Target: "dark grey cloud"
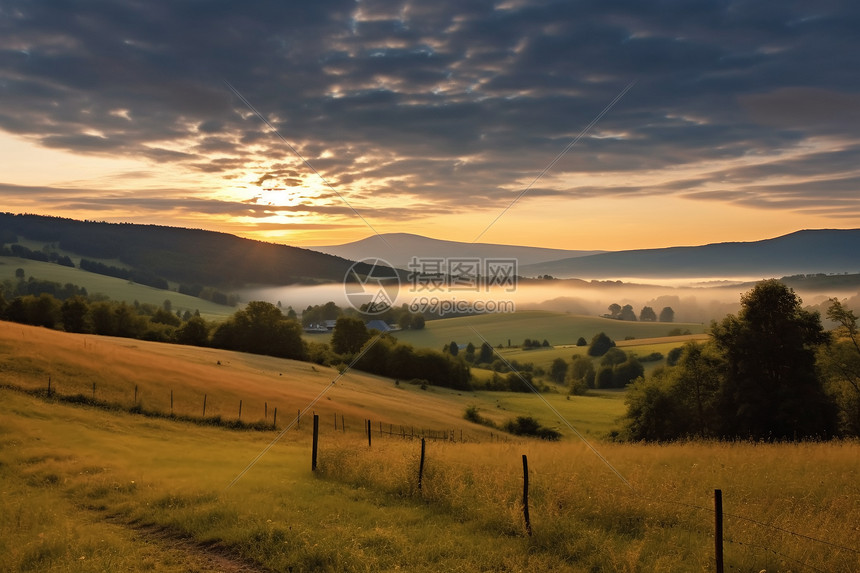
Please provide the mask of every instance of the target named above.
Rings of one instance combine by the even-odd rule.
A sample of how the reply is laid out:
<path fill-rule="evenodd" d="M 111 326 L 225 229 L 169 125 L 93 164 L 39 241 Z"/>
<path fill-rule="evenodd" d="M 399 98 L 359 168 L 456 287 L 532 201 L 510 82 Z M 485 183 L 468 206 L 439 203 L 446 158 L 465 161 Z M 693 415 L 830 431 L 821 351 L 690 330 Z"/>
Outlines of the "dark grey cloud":
<path fill-rule="evenodd" d="M 201 217 L 224 215 L 264 220 L 277 215 L 297 214 L 320 215 L 332 220 L 334 225 L 347 228 L 353 226 L 362 225 L 356 214 L 369 215 L 371 210 L 358 210 L 346 204 L 335 195 L 330 196 L 322 202 L 304 200 L 294 204 L 262 203 L 257 196 L 245 201 L 232 201 L 209 197 L 189 196 L 186 190 L 178 189 L 131 189 L 120 191 L 108 191 L 88 188 L 28 186 L 0 183 L 0 199 L 7 205 L 14 204 L 14 198 L 26 195 L 28 200 L 38 199 L 55 209 L 65 210 L 105 212 L 123 208 L 138 217 L 145 213 L 165 215 L 173 214 L 188 217 Z M 372 209 L 372 216 L 388 219 L 411 220 L 428 215 L 443 215 L 450 212 L 448 207 L 423 202 L 418 209 L 399 206 Z M 273 223 L 274 228 L 287 227 L 295 223 Z"/>
<path fill-rule="evenodd" d="M 411 209 L 430 213 L 505 207 L 517 181 L 530 181 L 633 79 L 637 85 L 553 169 L 550 175 L 570 174 L 568 187 L 541 183 L 523 198 L 682 194 L 689 198 L 733 201 L 762 208 L 804 211 L 818 206 L 834 215 L 860 210 L 851 193 L 858 181 L 860 105 L 860 5 L 853 1 L 793 2 L 715 1 L 442 1 L 192 2 L 96 0 L 90 2 L 2 0 L 0 12 L 0 128 L 48 146 L 80 153 L 140 157 L 234 180 L 246 172 L 261 186 L 298 186 L 308 170 L 226 86 L 228 80 L 341 192 L 352 200 L 411 197 Z M 752 164 L 703 169 L 699 174 L 637 185 L 617 184 L 623 174 L 751 159 Z M 347 217 L 349 209 L 336 196 L 313 212 Z M 576 183 L 577 175 L 616 174 L 606 186 Z M 399 205 L 373 216 L 415 217 Z M 218 210 L 177 200 L 172 209 Z M 98 208 L 117 198 L 101 197 L 78 203 Z M 154 201 L 161 208 L 171 208 L 167 193 Z M 225 213 L 238 212 L 240 204 L 224 204 Z"/>

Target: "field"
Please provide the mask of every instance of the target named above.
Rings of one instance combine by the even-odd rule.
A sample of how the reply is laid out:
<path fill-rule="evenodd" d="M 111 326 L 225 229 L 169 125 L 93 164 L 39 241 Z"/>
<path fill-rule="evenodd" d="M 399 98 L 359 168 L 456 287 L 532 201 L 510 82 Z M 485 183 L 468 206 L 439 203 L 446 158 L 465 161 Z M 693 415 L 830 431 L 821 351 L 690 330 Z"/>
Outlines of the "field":
<path fill-rule="evenodd" d="M 178 293 L 172 290 L 164 290 L 129 282 L 125 280 L 89 272 L 76 268 L 67 267 L 56 264 L 12 257 L 0 257 L 0 280 L 15 280 L 15 269 L 22 268 L 27 278 L 31 277 L 63 284 L 70 283 L 86 288 L 89 295 L 102 294 L 114 300 L 145 303 L 161 306 L 166 299 L 171 301 L 173 310 L 182 312 L 199 310 L 202 316 L 208 320 L 223 319 L 235 312 L 236 308 L 216 304 L 206 300 Z M 125 266 L 117 261 L 109 261 L 108 264 L 120 267 Z"/>
<path fill-rule="evenodd" d="M 416 331 L 409 330 L 392 333 L 398 340 L 415 346 L 441 350 L 453 341 L 463 346 L 470 342 L 478 348 L 484 338 L 495 347 L 506 360 L 532 364 L 548 369 L 555 357 L 570 360 L 572 356 L 584 354 L 588 347 L 577 347 L 576 343 L 580 336 L 590 342 L 594 335 L 604 331 L 621 349 L 641 357 L 658 351 L 665 356 L 670 350 L 692 340 L 705 340 L 704 325 L 696 323 L 650 323 L 632 322 L 547 311 L 519 311 L 512 314 L 488 314 L 428 321 L 424 329 Z M 520 346 L 526 338 L 550 341 L 552 347 L 523 350 Z M 329 343 L 331 334 L 305 334 L 305 340 Z M 667 336 L 674 329 L 688 330 L 693 334 L 681 336 Z M 658 365 L 666 363 L 662 361 L 643 363 L 646 373 Z M 475 376 L 484 377 L 483 371 L 474 370 Z"/>
<path fill-rule="evenodd" d="M 652 338 L 667 336 L 670 331 L 677 328 L 689 329 L 691 333 L 700 334 L 704 332 L 704 325 L 696 323 L 653 323 L 631 322 L 546 311 L 519 311 L 512 314 L 488 314 L 428 321 L 424 330 L 399 332 L 396 336 L 402 341 L 421 347 L 441 348 L 452 341 L 462 344 L 472 343 L 478 348 L 484 338 L 493 346 L 521 345 L 525 338 L 547 340 L 552 345 L 575 345 L 580 336 L 590 342 L 594 335 L 603 332 L 617 342 L 627 337 Z"/>
<path fill-rule="evenodd" d="M 665 364 L 665 357 L 672 349 L 682 346 L 689 341 L 703 341 L 709 339 L 707 334 L 692 334 L 691 335 L 677 336 L 648 339 L 618 340 L 616 345 L 627 353 L 635 355 L 641 358 L 653 353 L 659 353 L 663 355 L 664 359 L 641 363 L 645 368 L 646 375 L 656 366 Z M 516 360 L 520 363 L 530 363 L 548 370 L 553 360 L 560 358 L 570 361 L 573 356 L 583 356 L 587 355 L 588 346 L 563 345 L 546 348 L 525 349 L 519 348 L 509 348 L 497 349 L 497 352 L 509 362 Z M 601 358 L 594 358 L 595 368 L 599 363 Z"/>
<path fill-rule="evenodd" d="M 430 390 L 351 372 L 331 384 L 338 373 L 303 363 L 211 350 L 69 334 L 0 322 L 0 383 L 31 389 L 32 393 L 0 387 L 0 557 L 4 571 L 629 571 L 713 571 L 713 489 L 723 489 L 727 571 L 857 571 L 860 565 L 857 541 L 860 528 L 860 443 L 844 442 L 793 445 L 692 443 L 657 446 L 608 443 L 599 437 L 623 408 L 622 392 L 606 392 L 587 398 L 547 397 L 589 440 L 607 463 L 568 430 L 560 444 L 502 438 L 461 419 L 465 405 L 476 403 L 488 417 L 535 413 L 548 425 L 554 417 L 536 396 Z M 243 400 L 243 421 L 262 419 L 264 403 L 290 413 L 319 399 L 312 408 L 320 417 L 320 454 L 317 472 L 310 471 L 310 420 L 288 429 L 289 416 L 278 417 L 278 431 L 238 431 L 199 421 L 203 393 L 209 401 L 207 417 L 236 418 L 239 399 Z M 378 433 L 376 423 L 455 430 L 455 441 L 429 441 L 421 490 L 417 484 L 419 441 Z M 169 390 L 174 389 L 176 411 L 189 420 L 132 414 L 134 386 L 144 410 L 169 410 Z M 526 533 L 522 511 L 522 455 L 529 456 L 531 536 Z M 372 418 L 373 442 L 368 446 L 362 423 Z M 79 404 L 69 404 L 56 396 L 80 393 Z M 334 414 L 342 415 L 348 426 L 333 427 Z M 55 395 L 49 399 L 45 390 L 49 375 Z M 94 381 L 96 401 L 88 399 Z"/>

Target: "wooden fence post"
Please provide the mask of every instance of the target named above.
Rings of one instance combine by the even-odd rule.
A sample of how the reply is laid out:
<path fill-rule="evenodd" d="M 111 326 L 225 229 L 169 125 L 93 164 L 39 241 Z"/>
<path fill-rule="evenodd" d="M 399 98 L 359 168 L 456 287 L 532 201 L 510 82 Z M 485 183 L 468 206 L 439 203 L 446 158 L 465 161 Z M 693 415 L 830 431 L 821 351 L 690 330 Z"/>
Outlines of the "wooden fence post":
<path fill-rule="evenodd" d="M 319 417 L 317 414 L 313 414 L 313 428 L 312 451 L 312 471 L 316 471 L 317 467 L 318 436 L 319 430 Z"/>
<path fill-rule="evenodd" d="M 298 430 L 300 426 L 300 418 L 301 410 L 299 409 L 297 409 L 296 428 L 296 430 Z"/>
<path fill-rule="evenodd" d="M 206 404 L 207 400 L 207 396 L 208 395 L 204 394 L 203 406 L 203 410 L 202 417 L 205 418 Z"/>
<path fill-rule="evenodd" d="M 268 405 L 266 400 L 264 403 L 264 420 L 267 420 L 268 409 Z"/>
<path fill-rule="evenodd" d="M 240 421 L 241 420 L 242 406 L 242 401 L 240 398 L 239 405 L 238 418 L 236 418 Z"/>
<path fill-rule="evenodd" d="M 92 396 L 93 400 L 95 400 L 96 388 L 96 382 L 93 382 L 92 385 Z"/>
<path fill-rule="evenodd" d="M 715 551 L 716 573 L 724 573 L 723 554 L 723 523 L 722 500 L 722 493 L 720 489 L 714 489 L 715 521 Z"/>
<path fill-rule="evenodd" d="M 366 422 L 367 435 L 368 441 L 368 447 L 371 447 L 372 443 L 372 441 L 371 420 L 369 418 Z"/>
<path fill-rule="evenodd" d="M 174 400 L 173 391 L 171 388 L 170 395 L 170 407 L 171 415 L 173 415 L 174 411 Z"/>
<path fill-rule="evenodd" d="M 337 415 L 338 414 L 334 413 L 334 429 L 336 432 L 337 428 Z"/>
<path fill-rule="evenodd" d="M 138 400 L 138 385 L 135 385 L 134 394 L 134 403 L 137 404 Z"/>
<path fill-rule="evenodd" d="M 276 429 L 277 427 L 276 421 L 277 419 L 277 407 L 275 407 L 273 413 L 273 428 Z"/>
<path fill-rule="evenodd" d="M 345 433 L 345 424 L 344 415 L 341 415 L 341 427 L 343 432 Z"/>
<path fill-rule="evenodd" d="M 423 437 L 421 440 L 421 448 L 419 468 L 418 483 L 418 487 L 419 491 L 422 490 L 423 480 L 423 473 L 425 457 L 425 441 Z"/>
<path fill-rule="evenodd" d="M 532 534 L 532 530 L 530 522 L 528 496 L 529 481 L 527 456 L 523 453 L 522 457 L 524 482 L 523 480 L 523 514 L 527 533 L 530 537 Z"/>
<path fill-rule="evenodd" d="M 48 387 L 47 391 L 48 393 L 48 397 L 50 397 L 52 392 L 51 383 L 51 376 L 48 376 Z"/>

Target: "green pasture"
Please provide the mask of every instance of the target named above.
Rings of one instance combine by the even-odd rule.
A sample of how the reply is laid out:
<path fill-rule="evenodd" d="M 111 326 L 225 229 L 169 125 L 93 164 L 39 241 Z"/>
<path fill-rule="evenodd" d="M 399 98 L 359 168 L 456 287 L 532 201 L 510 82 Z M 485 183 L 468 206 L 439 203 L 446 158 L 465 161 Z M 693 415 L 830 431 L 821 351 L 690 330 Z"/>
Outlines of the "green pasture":
<path fill-rule="evenodd" d="M 546 348 L 525 349 L 521 348 L 508 348 L 496 349 L 499 355 L 509 362 L 517 361 L 522 364 L 531 363 L 548 371 L 553 361 L 559 357 L 569 362 L 573 356 L 580 356 L 587 355 L 588 346 L 577 346 L 565 345 Z M 656 367 L 666 363 L 665 356 L 674 348 L 680 347 L 689 341 L 697 341 L 702 342 L 707 339 L 707 335 L 700 334 L 674 337 L 667 337 L 668 342 L 659 342 L 660 339 L 638 339 L 623 341 L 616 341 L 616 345 L 629 355 L 634 355 L 641 358 L 657 352 L 663 355 L 663 360 L 642 362 L 647 374 Z M 601 359 L 598 357 L 593 359 L 596 368 L 598 367 Z"/>
<path fill-rule="evenodd" d="M 90 295 L 102 294 L 114 300 L 132 303 L 136 300 L 140 302 L 161 306 L 165 300 L 171 300 L 172 310 L 182 312 L 199 310 L 202 316 L 209 320 L 226 318 L 235 312 L 236 308 L 216 304 L 199 298 L 181 294 L 175 291 L 158 289 L 117 278 L 51 263 L 13 257 L 0 257 L 0 281 L 7 280 L 16 281 L 15 271 L 20 267 L 25 273 L 25 280 L 30 277 L 64 284 L 69 283 L 86 288 Z"/>
<path fill-rule="evenodd" d="M 479 414 L 501 426 L 507 421 L 518 416 L 530 416 L 538 420 L 542 426 L 558 430 L 566 441 L 578 441 L 575 432 L 597 438 L 604 438 L 614 429 L 618 429 L 618 422 L 626 410 L 623 390 L 591 390 L 588 396 L 570 396 L 563 391 L 559 393 L 547 392 L 538 397 L 529 393 L 501 392 L 479 392 L 470 394 L 466 401 L 478 408 Z"/>
<path fill-rule="evenodd" d="M 704 325 L 697 323 L 652 323 L 632 322 L 546 311 L 520 311 L 510 314 L 487 314 L 427 321 L 424 329 L 402 331 L 395 334 L 398 339 L 418 347 L 427 347 L 439 349 L 453 341 L 462 344 L 473 343 L 477 348 L 485 340 L 495 347 L 500 345 L 504 347 L 521 345 L 525 339 L 547 340 L 552 346 L 575 345 L 580 336 L 590 342 L 594 335 L 603 332 L 616 341 L 623 340 L 628 337 L 641 338 L 654 338 L 667 336 L 674 329 L 686 329 L 695 334 L 704 333 Z"/>

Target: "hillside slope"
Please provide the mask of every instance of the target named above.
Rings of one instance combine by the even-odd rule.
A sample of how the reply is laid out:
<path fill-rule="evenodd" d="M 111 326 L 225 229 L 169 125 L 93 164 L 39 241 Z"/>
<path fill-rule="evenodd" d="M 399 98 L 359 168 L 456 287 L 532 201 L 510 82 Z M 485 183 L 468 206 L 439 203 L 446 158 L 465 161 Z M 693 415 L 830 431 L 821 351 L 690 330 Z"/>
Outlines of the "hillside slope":
<path fill-rule="evenodd" d="M 103 223 L 33 215 L 16 215 L 0 212 L 0 243 L 13 243 L 18 236 L 56 245 L 60 249 L 81 257 L 99 259 L 115 259 L 130 267 L 174 282 L 231 288 L 251 284 L 278 285 L 341 282 L 353 263 L 342 258 L 296 247 L 254 241 L 219 232 L 149 225 Z"/>
<path fill-rule="evenodd" d="M 546 262 L 559 259 L 592 255 L 603 251 L 581 251 L 510 245 L 479 243 L 469 243 L 436 239 L 408 233 L 387 233 L 379 235 L 375 235 L 353 242 L 340 245 L 311 247 L 313 250 L 338 256 L 353 260 L 358 260 L 368 257 L 379 257 L 393 265 L 405 269 L 413 257 L 429 259 L 462 258 L 515 258 L 522 265 Z"/>
<path fill-rule="evenodd" d="M 842 230 L 804 230 L 776 238 L 753 242 L 718 243 L 699 246 L 636 250 L 605 253 L 583 257 L 571 258 L 520 267 L 521 274 L 531 276 L 548 274 L 560 278 L 574 277 L 592 279 L 628 277 L 659 278 L 722 277 L 759 277 L 792 275 L 802 273 L 857 273 L 860 269 L 860 229 Z"/>

